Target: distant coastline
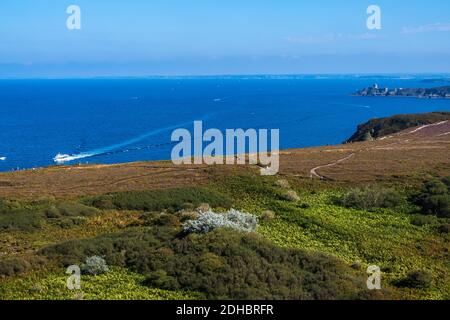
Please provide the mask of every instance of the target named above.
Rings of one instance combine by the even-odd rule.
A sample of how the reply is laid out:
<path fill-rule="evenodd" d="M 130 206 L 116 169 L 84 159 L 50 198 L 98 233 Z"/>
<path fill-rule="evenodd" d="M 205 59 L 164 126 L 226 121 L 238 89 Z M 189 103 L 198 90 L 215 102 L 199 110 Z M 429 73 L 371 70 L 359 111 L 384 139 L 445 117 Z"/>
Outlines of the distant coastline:
<path fill-rule="evenodd" d="M 374 84 L 372 87 L 368 87 L 358 91 L 352 95 L 354 96 L 369 97 L 411 97 L 427 99 L 450 99 L 450 86 L 446 86 L 431 88 L 391 88 L 393 89 L 379 87 L 378 84 Z"/>

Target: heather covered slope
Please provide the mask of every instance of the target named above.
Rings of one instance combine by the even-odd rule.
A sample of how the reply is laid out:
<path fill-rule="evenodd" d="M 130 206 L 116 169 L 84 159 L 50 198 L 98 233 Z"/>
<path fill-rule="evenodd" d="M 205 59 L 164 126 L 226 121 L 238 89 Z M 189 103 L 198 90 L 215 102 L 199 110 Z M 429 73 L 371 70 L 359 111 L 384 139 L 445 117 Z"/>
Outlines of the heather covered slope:
<path fill-rule="evenodd" d="M 296 177 L 310 177 L 312 169 L 323 178 L 335 183 L 353 185 L 361 183 L 383 182 L 392 183 L 416 183 L 430 175 L 435 176 L 444 176 L 449 174 L 450 162 L 450 121 L 442 121 L 431 124 L 412 128 L 372 141 L 350 143 L 342 145 L 307 149 L 296 149 L 283 152 L 281 167 L 281 174 L 292 175 Z"/>
<path fill-rule="evenodd" d="M 396 115 L 390 117 L 373 119 L 363 124 L 359 125 L 357 130 L 353 136 L 349 138 L 347 142 L 358 142 L 381 138 L 407 129 L 413 127 L 435 123 L 442 121 L 450 120 L 450 112 L 431 112 L 433 113 Z"/>

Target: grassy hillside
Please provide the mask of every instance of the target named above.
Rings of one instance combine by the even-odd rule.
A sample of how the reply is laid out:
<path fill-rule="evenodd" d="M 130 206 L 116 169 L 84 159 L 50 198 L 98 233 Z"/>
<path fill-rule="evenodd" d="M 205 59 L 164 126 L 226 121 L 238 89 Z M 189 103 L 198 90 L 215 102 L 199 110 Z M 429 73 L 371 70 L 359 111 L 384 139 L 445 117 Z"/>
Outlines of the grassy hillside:
<path fill-rule="evenodd" d="M 141 163 L 111 166 L 64 167 L 0 174 L 0 185 L 0 299 L 210 299 L 223 298 L 246 299 L 450 299 L 450 178 L 449 163 L 450 145 L 447 125 L 426 129 L 385 140 L 340 146 L 286 151 L 282 153 L 280 175 L 273 177 L 260 177 L 258 168 L 250 166 L 177 167 L 167 163 Z M 378 265 L 382 272 L 382 290 L 369 291 L 366 286 L 367 266 Z M 83 271 L 80 290 L 67 290 L 66 266 L 77 264 Z M 96 266 L 88 263 L 91 257 L 98 257 Z M 258 218 L 257 226 L 252 226 L 254 216 Z M 317 175 L 310 177 L 312 168 Z M 201 212 L 208 212 L 203 220 Z"/>

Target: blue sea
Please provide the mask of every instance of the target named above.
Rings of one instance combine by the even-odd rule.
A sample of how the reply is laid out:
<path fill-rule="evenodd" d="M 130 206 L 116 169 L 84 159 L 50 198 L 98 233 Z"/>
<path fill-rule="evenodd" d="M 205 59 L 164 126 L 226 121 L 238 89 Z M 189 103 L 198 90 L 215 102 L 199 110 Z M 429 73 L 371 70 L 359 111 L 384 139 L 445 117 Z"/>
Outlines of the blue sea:
<path fill-rule="evenodd" d="M 204 128 L 218 128 L 222 130 L 229 128 L 280 128 L 280 145 L 282 149 L 337 144 L 347 139 L 355 130 L 357 125 L 372 118 L 404 113 L 413 113 L 435 111 L 450 111 L 450 100 L 434 100 L 410 98 L 358 97 L 350 96 L 357 90 L 377 83 L 383 87 L 430 87 L 450 84 L 438 81 L 423 81 L 430 77 L 414 76 L 409 77 L 391 76 L 363 77 L 355 76 L 235 76 L 231 77 L 189 77 L 125 79 L 30 80 L 0 80 L 0 171 L 6 171 L 55 165 L 53 158 L 58 154 L 66 154 L 75 157 L 69 164 L 82 163 L 100 163 L 105 164 L 147 160 L 169 159 L 172 147 L 170 136 L 175 128 L 192 129 L 194 120 L 203 120 Z"/>

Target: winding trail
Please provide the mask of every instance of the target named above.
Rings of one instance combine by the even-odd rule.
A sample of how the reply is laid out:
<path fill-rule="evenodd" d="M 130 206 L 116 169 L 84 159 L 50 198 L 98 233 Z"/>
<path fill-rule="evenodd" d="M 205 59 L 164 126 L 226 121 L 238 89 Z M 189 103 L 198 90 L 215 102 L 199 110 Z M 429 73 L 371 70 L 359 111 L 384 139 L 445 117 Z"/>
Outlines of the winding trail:
<path fill-rule="evenodd" d="M 356 152 L 363 152 L 375 150 L 387 150 L 395 145 L 402 145 L 409 144 L 412 140 L 423 137 L 440 137 L 450 135 L 450 131 L 447 130 L 450 128 L 450 121 L 447 120 L 439 122 L 421 126 L 408 130 L 408 129 L 396 134 L 380 138 L 378 141 L 387 140 L 385 139 L 399 138 L 391 143 L 387 144 L 377 145 L 366 148 L 362 148 Z M 318 166 L 310 170 L 310 178 L 318 178 L 324 180 L 328 179 L 328 178 L 318 173 L 317 174 L 317 170 L 324 168 L 332 167 L 337 165 L 353 157 L 356 153 L 355 151 L 349 155 L 343 158 L 331 163 L 324 165 Z M 402 138 L 410 136 L 412 138 L 408 139 Z"/>
<path fill-rule="evenodd" d="M 426 128 L 437 126 L 440 126 L 447 123 L 449 121 L 445 120 L 447 121 L 443 121 L 426 125 L 421 126 L 411 131 L 401 134 L 399 135 L 403 135 L 412 134 L 422 130 Z"/>
<path fill-rule="evenodd" d="M 328 167 L 332 167 L 347 160 L 351 158 L 355 155 L 355 153 L 351 153 L 351 154 L 343 158 L 331 163 L 324 165 L 318 166 L 310 170 L 310 178 L 314 178 L 315 177 L 323 180 L 327 179 L 326 177 L 321 175 L 317 173 L 317 170 Z"/>

